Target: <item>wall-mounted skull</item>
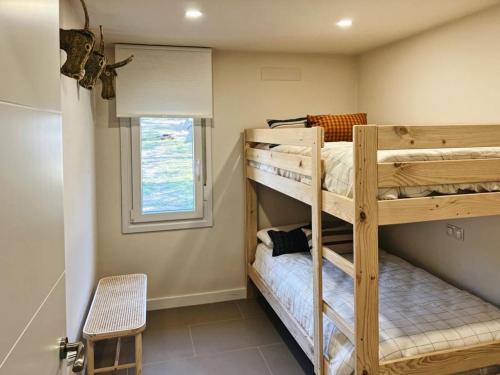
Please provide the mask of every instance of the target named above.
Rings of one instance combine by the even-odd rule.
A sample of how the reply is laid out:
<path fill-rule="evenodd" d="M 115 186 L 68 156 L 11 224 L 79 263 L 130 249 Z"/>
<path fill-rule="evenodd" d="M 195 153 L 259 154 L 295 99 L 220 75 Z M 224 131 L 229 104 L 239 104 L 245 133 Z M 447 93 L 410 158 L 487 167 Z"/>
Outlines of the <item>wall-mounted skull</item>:
<path fill-rule="evenodd" d="M 79 85 L 87 89 L 92 89 L 103 72 L 105 68 L 107 63 L 107 59 L 104 54 L 104 44 L 103 37 L 102 26 L 100 26 L 100 46 L 99 50 L 93 50 L 90 56 L 85 65 L 85 75 L 83 79 L 79 81 Z"/>
<path fill-rule="evenodd" d="M 85 14 L 85 24 L 84 29 L 76 29 L 66 30 L 60 29 L 60 48 L 66 52 L 67 56 L 66 61 L 61 68 L 61 73 L 69 77 L 79 80 L 83 79 L 85 72 L 85 65 L 90 55 L 95 43 L 95 36 L 89 29 L 89 18 L 87 8 L 84 0 L 80 0 Z"/>
<path fill-rule="evenodd" d="M 112 99 L 116 97 L 115 88 L 115 78 L 117 75 L 116 69 L 120 68 L 130 63 L 133 59 L 133 55 L 128 58 L 120 62 L 113 64 L 108 64 L 105 68 L 103 74 L 101 74 L 100 79 L 102 82 L 102 90 L 101 94 L 102 98 L 108 100 Z"/>

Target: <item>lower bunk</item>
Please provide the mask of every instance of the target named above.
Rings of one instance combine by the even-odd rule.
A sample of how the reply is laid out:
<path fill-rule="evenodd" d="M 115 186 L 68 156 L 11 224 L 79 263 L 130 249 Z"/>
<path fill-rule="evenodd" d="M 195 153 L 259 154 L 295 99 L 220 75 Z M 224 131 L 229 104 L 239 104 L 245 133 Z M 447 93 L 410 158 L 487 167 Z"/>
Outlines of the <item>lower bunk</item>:
<path fill-rule="evenodd" d="M 452 355 L 441 372 L 427 371 L 424 363 L 417 363 L 420 370 L 397 367 L 397 361 L 406 358 L 413 358 L 432 353 L 455 353 L 463 348 L 468 354 L 473 347 L 495 348 L 494 353 L 500 353 L 500 310 L 478 298 L 449 284 L 393 255 L 381 250 L 379 254 L 380 266 L 380 309 L 379 314 L 380 336 L 379 354 L 381 363 L 394 363 L 393 367 L 381 367 L 380 373 L 417 373 L 424 374 L 457 372 L 461 370 L 500 364 L 500 356 L 495 360 L 487 350 L 483 357 L 480 350 L 472 356 L 463 356 L 459 362 Z M 309 358 L 313 360 L 313 273 L 312 260 L 309 253 L 298 253 L 272 257 L 272 249 L 261 243 L 257 246 L 254 263 L 248 266 L 249 276 L 273 308 Z M 351 338 L 345 336 L 328 317 L 324 315 L 324 353 L 326 373 L 333 375 L 349 375 L 353 373 L 355 361 L 355 349 Z M 337 311 L 347 323 L 354 324 L 353 280 L 328 262 L 323 263 L 323 290 L 325 301 Z M 500 367 L 483 370 L 481 374 L 498 374 Z M 346 254 L 347 259 L 353 255 Z"/>

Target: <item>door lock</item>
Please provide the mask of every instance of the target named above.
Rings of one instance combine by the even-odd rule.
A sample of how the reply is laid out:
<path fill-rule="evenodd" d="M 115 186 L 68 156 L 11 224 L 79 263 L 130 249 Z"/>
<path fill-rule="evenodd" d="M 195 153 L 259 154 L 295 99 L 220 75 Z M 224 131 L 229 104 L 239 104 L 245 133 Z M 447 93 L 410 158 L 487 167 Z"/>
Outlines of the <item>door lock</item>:
<path fill-rule="evenodd" d="M 70 343 L 68 341 L 68 337 L 64 338 L 61 338 L 59 342 L 59 358 L 62 360 L 66 359 L 68 366 L 72 366 L 72 372 L 77 373 L 83 371 L 85 364 L 85 347 L 83 343 L 79 341 L 78 342 Z"/>

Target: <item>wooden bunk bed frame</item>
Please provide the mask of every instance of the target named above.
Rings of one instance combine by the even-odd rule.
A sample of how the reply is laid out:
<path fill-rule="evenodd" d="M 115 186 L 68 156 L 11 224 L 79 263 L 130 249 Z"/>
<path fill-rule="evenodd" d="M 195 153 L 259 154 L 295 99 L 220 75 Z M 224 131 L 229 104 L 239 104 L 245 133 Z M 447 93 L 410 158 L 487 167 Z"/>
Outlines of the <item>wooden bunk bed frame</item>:
<path fill-rule="evenodd" d="M 353 128 L 354 168 L 354 193 L 352 199 L 322 189 L 322 170 L 321 149 L 324 145 L 323 128 L 285 129 L 246 129 L 244 135 L 246 213 L 245 218 L 245 238 L 247 274 L 267 300 L 314 364 L 316 374 L 323 375 L 329 367 L 323 355 L 323 314 L 327 315 L 355 346 L 356 360 L 355 375 L 396 374 L 447 374 L 500 364 L 500 341 L 440 351 L 389 361 L 379 361 L 378 227 L 383 225 L 496 215 L 500 215 L 500 192 L 460 194 L 389 200 L 378 200 L 378 187 L 421 186 L 457 183 L 472 183 L 500 181 L 500 159 L 478 159 L 434 161 L 416 161 L 400 163 L 378 163 L 377 150 L 483 147 L 500 146 L 500 125 L 464 125 L 414 126 L 364 125 Z M 310 339 L 306 332 L 282 305 L 253 267 L 257 243 L 256 234 L 258 229 L 257 206 L 257 182 L 310 205 L 312 210 L 314 307 L 314 340 Z M 322 299 L 322 258 L 329 261 L 354 279 L 355 323 L 353 327 Z M 322 211 L 353 224 L 353 245 L 354 261 L 351 263 L 330 248 L 322 245 L 321 220 Z M 250 160 L 295 172 L 311 177 L 311 186 L 260 170 L 249 165 Z M 282 144 L 311 147 L 311 157 L 281 153 L 254 148 L 257 143 Z"/>

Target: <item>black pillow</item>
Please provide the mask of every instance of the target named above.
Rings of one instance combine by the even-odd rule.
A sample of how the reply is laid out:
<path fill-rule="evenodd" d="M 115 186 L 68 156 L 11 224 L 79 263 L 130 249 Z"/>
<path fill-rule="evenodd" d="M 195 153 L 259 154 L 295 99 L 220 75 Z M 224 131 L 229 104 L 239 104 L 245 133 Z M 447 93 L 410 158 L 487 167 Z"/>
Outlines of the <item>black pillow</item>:
<path fill-rule="evenodd" d="M 303 252 L 307 252 L 310 250 L 309 247 L 307 237 L 300 227 L 289 232 L 269 230 L 268 233 L 273 243 L 273 249 L 272 256 L 275 257 L 280 255 L 294 253 Z"/>
<path fill-rule="evenodd" d="M 299 128 L 303 128 L 308 127 L 307 118 L 308 117 L 299 117 L 301 118 L 286 119 L 282 120 L 270 119 L 267 120 L 268 126 L 273 129 L 276 128 L 292 128 L 296 127 Z"/>

